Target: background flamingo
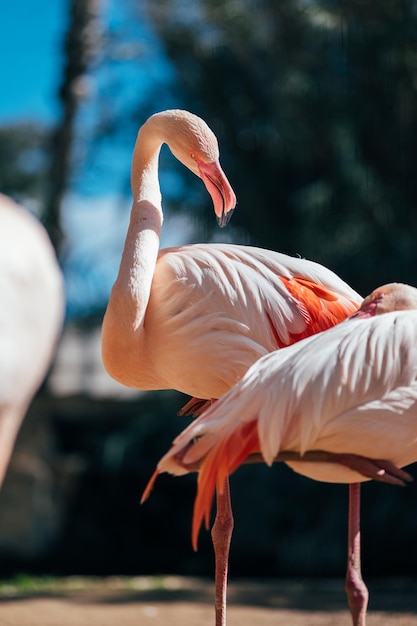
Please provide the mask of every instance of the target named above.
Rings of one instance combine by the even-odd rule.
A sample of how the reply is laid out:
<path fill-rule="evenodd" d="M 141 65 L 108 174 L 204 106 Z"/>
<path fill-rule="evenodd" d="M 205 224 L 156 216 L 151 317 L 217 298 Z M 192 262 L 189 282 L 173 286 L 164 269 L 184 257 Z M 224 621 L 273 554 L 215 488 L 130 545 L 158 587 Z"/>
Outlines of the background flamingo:
<path fill-rule="evenodd" d="M 133 207 L 118 276 L 112 290 L 103 323 L 102 338 L 103 362 L 110 375 L 123 384 L 142 389 L 176 389 L 205 402 L 221 397 L 241 378 L 251 364 L 267 353 L 334 325 L 356 310 L 362 298 L 328 269 L 312 262 L 257 248 L 224 244 L 192 245 L 158 251 L 163 216 L 158 176 L 158 158 L 162 143 L 167 143 L 174 155 L 203 181 L 212 198 L 219 225 L 224 226 L 230 217 L 236 202 L 235 195 L 220 166 L 217 139 L 202 119 L 186 111 L 171 110 L 152 115 L 140 129 L 133 155 L 132 176 Z M 227 481 L 217 503 L 218 514 L 212 531 L 216 560 L 216 624 L 224 624 L 224 614 L 228 553 L 233 522 Z M 199 400 L 193 400 L 188 408 L 199 407 Z"/>
<path fill-rule="evenodd" d="M 417 460 L 417 289 L 403 284 L 391 284 L 379 288 L 365 299 L 359 311 L 352 318 L 327 331 L 264 357 L 252 366 L 236 386 L 189 426 L 175 441 L 172 448 L 158 464 L 158 472 L 168 472 L 179 475 L 200 467 L 193 521 L 193 542 L 195 546 L 203 517 L 208 522 L 215 485 L 221 489 L 226 477 L 253 454 L 260 453 L 269 466 L 276 460 L 286 460 L 295 471 L 318 481 L 351 483 L 349 525 L 349 555 L 347 577 L 348 598 L 355 626 L 364 626 L 367 602 L 367 590 L 361 577 L 359 546 L 359 482 L 368 476 L 402 485 L 409 475 L 399 469 Z"/>
<path fill-rule="evenodd" d="M 0 290 L 2 297 L 0 311 L 0 486 L 4 478 L 17 433 L 30 402 L 45 376 L 52 359 L 58 336 L 62 328 L 64 299 L 62 276 L 51 244 L 45 230 L 36 219 L 6 196 L 0 194 Z"/>

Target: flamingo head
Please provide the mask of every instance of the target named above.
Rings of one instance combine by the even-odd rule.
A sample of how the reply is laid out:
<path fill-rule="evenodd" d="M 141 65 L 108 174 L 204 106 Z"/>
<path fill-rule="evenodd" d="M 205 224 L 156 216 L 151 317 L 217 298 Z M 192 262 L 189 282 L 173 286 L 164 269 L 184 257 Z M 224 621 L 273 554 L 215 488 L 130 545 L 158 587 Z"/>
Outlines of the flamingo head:
<path fill-rule="evenodd" d="M 195 115 L 183 110 L 165 111 L 169 137 L 167 141 L 169 147 L 174 156 L 196 175 L 202 179 L 212 199 L 217 220 L 220 227 L 224 227 L 229 221 L 236 205 L 236 196 L 229 182 L 220 165 L 218 144 L 216 136 L 202 119 Z"/>
<path fill-rule="evenodd" d="M 409 285 L 401 283 L 390 283 L 377 288 L 365 298 L 359 310 L 350 317 L 355 318 L 366 318 L 385 313 L 398 310 L 408 310 L 417 309 L 417 289 Z"/>

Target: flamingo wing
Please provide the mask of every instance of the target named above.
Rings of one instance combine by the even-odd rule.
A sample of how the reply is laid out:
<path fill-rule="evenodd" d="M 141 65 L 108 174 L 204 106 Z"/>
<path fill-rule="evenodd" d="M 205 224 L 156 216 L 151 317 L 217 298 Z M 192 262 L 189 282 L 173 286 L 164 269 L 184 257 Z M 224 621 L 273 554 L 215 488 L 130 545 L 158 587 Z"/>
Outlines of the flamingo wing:
<path fill-rule="evenodd" d="M 363 299 L 331 271 L 316 263 L 253 247 L 224 244 L 199 245 L 161 250 L 156 269 L 145 322 L 145 329 L 152 346 L 152 359 L 146 368 L 146 375 L 155 379 L 154 388 L 174 387 L 196 398 L 209 399 L 220 397 L 243 376 L 251 364 L 267 353 L 330 327 L 357 310 Z"/>

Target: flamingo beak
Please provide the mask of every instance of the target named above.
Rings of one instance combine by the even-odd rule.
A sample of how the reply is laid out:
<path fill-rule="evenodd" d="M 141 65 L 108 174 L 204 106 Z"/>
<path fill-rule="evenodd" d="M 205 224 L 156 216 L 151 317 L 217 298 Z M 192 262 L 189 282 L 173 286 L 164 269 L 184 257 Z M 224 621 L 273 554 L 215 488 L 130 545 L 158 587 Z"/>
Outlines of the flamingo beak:
<path fill-rule="evenodd" d="M 383 299 L 383 294 L 374 295 L 372 293 L 371 296 L 367 297 L 362 303 L 361 307 L 354 313 L 348 319 L 363 319 L 373 317 L 377 314 L 378 307 Z"/>
<path fill-rule="evenodd" d="M 197 163 L 200 176 L 213 200 L 214 209 L 219 227 L 225 227 L 232 216 L 236 203 L 236 196 L 227 178 L 222 169 L 218 160 L 210 163 L 206 163 L 197 159 Z"/>

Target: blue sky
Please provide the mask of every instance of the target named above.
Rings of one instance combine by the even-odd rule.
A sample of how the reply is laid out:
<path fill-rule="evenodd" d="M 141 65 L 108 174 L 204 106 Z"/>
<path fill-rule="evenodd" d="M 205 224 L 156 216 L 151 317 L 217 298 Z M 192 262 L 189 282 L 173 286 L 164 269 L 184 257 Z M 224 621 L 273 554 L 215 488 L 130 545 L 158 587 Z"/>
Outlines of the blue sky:
<path fill-rule="evenodd" d="M 59 112 L 56 95 L 62 64 L 62 44 L 68 20 L 68 0 L 11 0 L 0 3 L 0 86 L 0 124 L 30 119 L 50 123 Z M 121 5 L 117 0 L 102 0 L 100 21 L 104 34 L 111 39 L 112 33 L 118 33 L 119 39 L 115 62 L 120 79 L 117 85 L 118 92 L 117 103 L 125 102 L 138 97 L 141 90 L 144 97 L 153 81 L 163 81 L 172 76 L 172 69 L 164 57 L 162 48 L 148 25 L 129 15 L 129 3 Z M 113 73 L 108 69 L 100 78 L 101 86 Z M 136 57 L 135 63 L 130 63 L 129 50 L 132 57 Z M 136 61 L 142 54 L 141 63 Z M 114 83 L 108 87 L 114 89 Z"/>
<path fill-rule="evenodd" d="M 107 41 L 106 57 L 93 66 L 89 78 L 89 91 L 78 113 L 76 154 L 78 166 L 64 202 L 62 219 L 66 240 L 62 260 L 66 281 L 69 316 L 78 316 L 106 303 L 113 282 L 116 277 L 129 217 L 131 202 L 128 184 L 132 151 L 138 129 L 144 120 L 140 111 L 140 103 L 146 103 L 149 111 L 181 107 L 183 103 L 176 97 L 176 73 L 164 55 L 163 46 L 145 20 L 129 14 L 129 3 L 118 0 L 101 0 L 100 24 Z M 0 5 L 0 125 L 30 121 L 53 126 L 60 113 L 57 95 L 62 69 L 62 46 L 68 20 L 68 0 L 4 0 Z M 161 184 L 165 217 L 160 247 L 179 245 L 191 240 L 193 226 L 185 216 L 169 214 L 170 198 L 183 196 L 184 190 L 175 172 L 170 169 L 161 172 Z M 97 139 L 97 127 L 108 120 L 116 127 L 110 138 Z M 31 198 L 25 203 L 31 207 Z"/>
<path fill-rule="evenodd" d="M 0 3 L 0 83 L 1 87 L 0 98 L 0 123 L 4 124 L 25 120 L 37 120 L 48 123 L 52 121 L 57 114 L 56 87 L 61 61 L 62 36 L 66 25 L 66 13 L 67 3 L 62 0 L 8 0 Z"/>
<path fill-rule="evenodd" d="M 112 55 L 106 62 L 93 68 L 89 81 L 91 93 L 83 102 L 78 115 L 77 128 L 85 150 L 84 158 L 87 162 L 75 178 L 64 202 L 63 223 L 66 236 L 65 254 L 63 259 L 67 290 L 68 311 L 70 315 L 80 315 L 106 302 L 117 271 L 130 211 L 130 196 L 121 194 L 129 177 L 131 154 L 138 128 L 143 121 L 135 113 L 141 98 L 145 100 L 154 89 L 157 93 L 158 109 L 181 104 L 174 101 L 170 86 L 175 74 L 164 55 L 162 46 L 147 24 L 128 15 L 128 5 L 117 0 L 102 0 L 101 27 L 110 45 Z M 57 92 L 62 69 L 62 45 L 68 21 L 68 0 L 8 0 L 0 3 L 0 125 L 31 121 L 52 126 L 60 114 Z M 167 217 L 161 243 L 162 247 L 184 243 L 184 238 L 192 233 L 182 217 Z M 110 140 L 96 141 L 97 123 L 106 119 L 107 110 L 115 117 L 118 127 Z M 168 184 L 161 183 L 167 194 L 178 193 L 175 180 L 168 174 Z"/>

